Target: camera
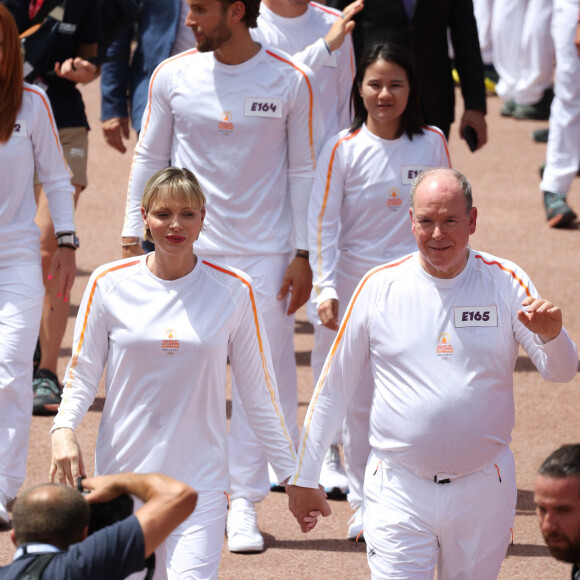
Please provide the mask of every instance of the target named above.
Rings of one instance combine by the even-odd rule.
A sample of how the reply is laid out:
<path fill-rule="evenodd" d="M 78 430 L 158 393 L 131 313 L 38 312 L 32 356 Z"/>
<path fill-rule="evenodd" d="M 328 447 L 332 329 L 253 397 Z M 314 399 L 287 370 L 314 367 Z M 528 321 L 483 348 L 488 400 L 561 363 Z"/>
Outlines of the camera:
<path fill-rule="evenodd" d="M 123 520 L 133 514 L 134 502 L 132 497 L 127 494 L 123 494 L 107 502 L 89 503 L 90 510 L 89 531 L 89 535 L 99 530 L 115 523 Z M 152 580 L 155 567 L 155 555 L 153 552 L 146 560 L 146 566 L 147 572 L 144 580 Z M 84 490 L 82 485 L 83 475 L 77 479 L 77 488 L 83 495 L 87 495 L 91 491 Z"/>
<path fill-rule="evenodd" d="M 92 503 L 90 505 L 89 535 L 105 527 L 121 521 L 130 516 L 133 512 L 134 503 L 132 497 L 127 494 L 123 494 L 108 502 Z M 82 483 L 83 477 L 78 477 L 77 488 L 84 496 L 91 492 L 83 490 Z"/>

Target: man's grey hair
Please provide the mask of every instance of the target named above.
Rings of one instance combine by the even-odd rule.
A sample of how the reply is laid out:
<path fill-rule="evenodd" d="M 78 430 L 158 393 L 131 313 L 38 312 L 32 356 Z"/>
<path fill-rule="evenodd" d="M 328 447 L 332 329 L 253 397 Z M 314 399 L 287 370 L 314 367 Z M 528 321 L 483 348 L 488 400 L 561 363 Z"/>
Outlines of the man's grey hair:
<path fill-rule="evenodd" d="M 410 195 L 410 206 L 413 213 L 414 213 L 414 204 L 415 194 L 418 187 L 424 180 L 437 173 L 448 172 L 456 179 L 462 192 L 464 193 L 466 205 L 466 213 L 469 215 L 473 205 L 472 187 L 467 178 L 460 172 L 454 169 L 442 168 L 434 168 L 422 172 L 414 178 L 411 186 Z"/>

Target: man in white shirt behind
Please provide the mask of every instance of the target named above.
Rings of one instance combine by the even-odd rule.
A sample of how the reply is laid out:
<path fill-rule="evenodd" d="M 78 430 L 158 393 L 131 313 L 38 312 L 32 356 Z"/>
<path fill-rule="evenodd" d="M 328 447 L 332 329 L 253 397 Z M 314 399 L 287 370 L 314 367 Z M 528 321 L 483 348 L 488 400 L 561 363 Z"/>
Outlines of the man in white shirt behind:
<path fill-rule="evenodd" d="M 306 65 L 314 72 L 324 107 L 321 112 L 324 120 L 324 136 L 323 143 L 351 124 L 350 96 L 355 70 L 355 59 L 350 31 L 354 24 L 351 18 L 363 8 L 363 0 L 356 0 L 342 12 L 308 0 L 262 0 L 258 20 L 258 27 L 251 31 L 253 39 L 292 55 L 295 60 Z M 345 498 L 348 491 L 348 481 L 340 459 L 337 444 L 341 441 L 340 432 L 326 454 L 321 477 L 321 483 L 327 492 L 338 498 Z M 271 488 L 284 491 L 276 485 L 275 474 L 270 470 Z M 319 319 L 313 309 L 307 313 L 313 323 Z M 314 381 L 318 379 L 317 372 Z"/>

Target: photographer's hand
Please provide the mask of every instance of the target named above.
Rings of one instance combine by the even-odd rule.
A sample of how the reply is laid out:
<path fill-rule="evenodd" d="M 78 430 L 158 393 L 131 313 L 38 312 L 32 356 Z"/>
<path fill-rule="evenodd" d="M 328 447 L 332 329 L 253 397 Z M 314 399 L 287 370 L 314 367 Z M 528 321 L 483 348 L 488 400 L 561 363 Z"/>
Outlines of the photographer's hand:
<path fill-rule="evenodd" d="M 94 503 L 108 502 L 125 493 L 131 493 L 131 482 L 134 474 L 115 474 L 89 478 L 82 479 L 82 488 L 91 491 L 84 497 L 89 504 Z"/>
<path fill-rule="evenodd" d="M 60 428 L 53 431 L 51 438 L 51 443 L 52 451 L 51 464 L 49 474 L 49 481 L 65 484 L 68 483 L 75 488 L 78 476 L 86 476 L 86 473 L 81 450 L 73 430 L 69 428 Z"/>
<path fill-rule="evenodd" d="M 145 556 L 148 557 L 165 539 L 170 532 L 190 515 L 194 509 L 197 499 L 197 494 L 193 488 L 181 482 L 162 474 L 156 473 L 139 474 L 135 473 L 121 473 L 84 479 L 82 482 L 83 488 L 91 490 L 85 497 L 88 503 L 96 503 L 109 501 L 124 493 L 134 495 L 144 502 L 143 506 L 138 509 L 135 513 L 143 532 L 145 543 Z"/>

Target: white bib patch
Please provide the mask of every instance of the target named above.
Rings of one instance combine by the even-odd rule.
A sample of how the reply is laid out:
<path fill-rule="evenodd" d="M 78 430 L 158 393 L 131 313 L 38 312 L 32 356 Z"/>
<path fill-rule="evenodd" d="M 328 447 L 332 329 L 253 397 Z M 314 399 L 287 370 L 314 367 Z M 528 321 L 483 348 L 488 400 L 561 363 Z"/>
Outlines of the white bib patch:
<path fill-rule="evenodd" d="M 283 99 L 275 98 L 245 97 L 244 116 L 247 117 L 259 117 L 282 118 Z"/>
<path fill-rule="evenodd" d="M 497 308 L 494 304 L 490 306 L 456 307 L 454 307 L 454 324 L 456 328 L 471 327 L 498 327 Z"/>
<path fill-rule="evenodd" d="M 411 184 L 414 178 L 422 172 L 429 169 L 433 168 L 432 166 L 422 165 L 402 165 L 401 168 L 401 180 L 402 184 L 407 185 Z"/>
<path fill-rule="evenodd" d="M 27 137 L 27 120 L 21 120 L 17 119 L 15 122 L 14 131 L 13 129 L 12 137 Z"/>

